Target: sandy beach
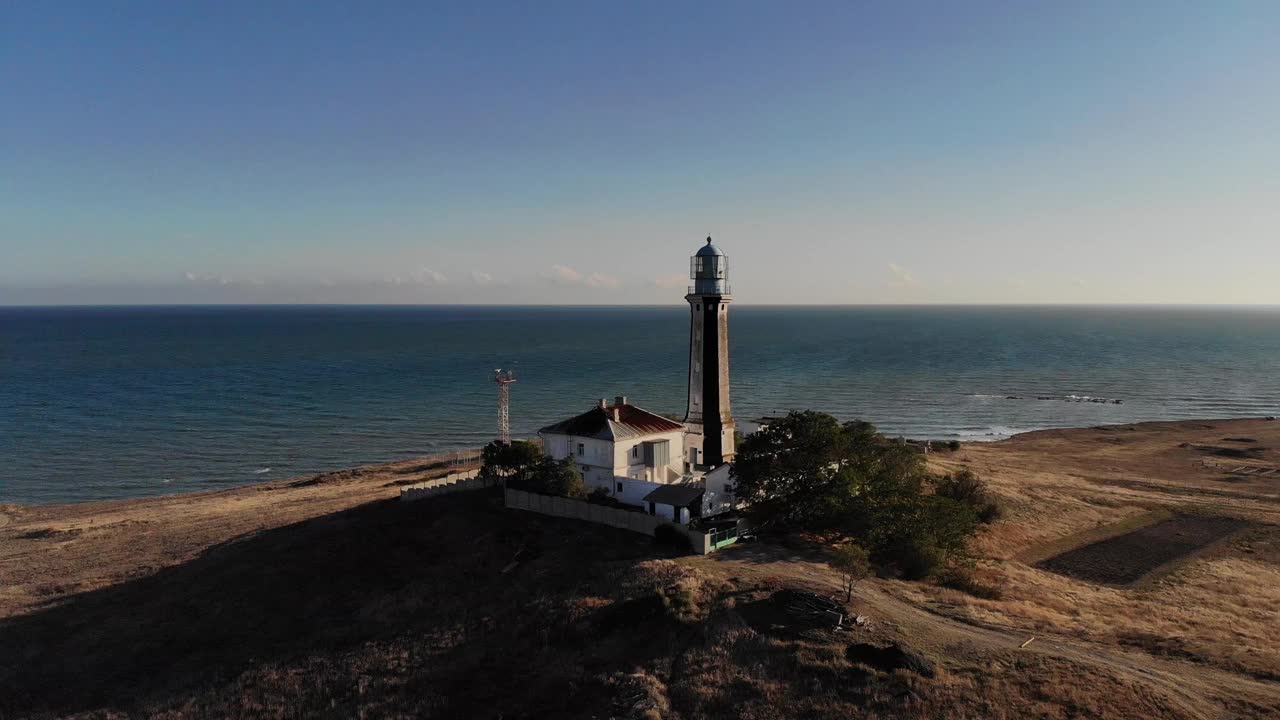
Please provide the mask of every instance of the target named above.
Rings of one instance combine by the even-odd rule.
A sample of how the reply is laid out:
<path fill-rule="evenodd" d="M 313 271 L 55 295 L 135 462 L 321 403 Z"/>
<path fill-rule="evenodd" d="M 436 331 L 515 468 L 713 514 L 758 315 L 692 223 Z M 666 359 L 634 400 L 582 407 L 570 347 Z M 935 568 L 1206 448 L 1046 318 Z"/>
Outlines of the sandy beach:
<path fill-rule="evenodd" d="M 719 590 L 787 580 L 817 589 L 833 585 L 830 569 L 802 552 L 773 552 L 767 544 L 733 548 L 713 556 L 662 558 L 634 536 L 504 511 L 494 501 L 456 496 L 418 503 L 395 503 L 400 486 L 449 472 L 446 458 L 424 458 L 212 492 L 72 505 L 0 506 L 0 642 L 15 649 L 0 665 L 0 685 L 19 683 L 0 715 L 61 715 L 106 710 L 185 717 L 230 712 L 269 716 L 274 703 L 330 698 L 344 713 L 430 708 L 385 700 L 404 695 L 406 682 L 460 713 L 483 693 L 470 683 L 415 666 L 416 650 L 397 650 L 408 635 L 458 651 L 477 638 L 441 640 L 459 628 L 460 608 L 442 585 L 489 620 L 466 620 L 501 625 L 506 605 L 478 606 L 475 593 L 497 592 L 510 581 L 498 573 L 515 548 L 542 543 L 542 574 L 521 581 L 525 602 L 562 596 L 574 608 L 607 602 L 608 592 L 591 584 L 635 582 L 635 569 Z M 1280 421 L 1240 419 L 1153 423 L 1043 431 L 930 455 L 930 466 L 940 472 L 969 467 L 988 480 L 1004 502 L 1007 514 L 976 539 L 977 574 L 1003 590 L 1000 598 L 984 599 L 932 584 L 872 579 L 861 592 L 866 614 L 879 619 L 881 632 L 909 639 L 949 669 L 942 680 L 910 690 L 921 703 L 949 702 L 979 713 L 975 691 L 999 697 L 1008 717 L 1067 717 L 1072 703 L 1084 714 L 1154 713 L 1171 717 L 1258 717 L 1280 710 Z M 273 639 L 215 652 L 189 646 L 208 634 L 242 626 Z M 129 671 L 139 643 L 179 670 L 146 677 Z M 411 605 L 414 621 L 367 630 L 368 617 L 397 617 Z M 320 663 L 328 691 L 292 676 Z M 280 598 L 236 589 L 287 582 Z M 1143 555 L 1132 548 L 1181 542 L 1172 553 Z M 303 624 L 278 638 L 270 631 L 284 616 Z M 340 644 L 320 640 L 336 624 L 350 624 Z M 344 683 L 382 688 L 373 694 L 333 690 Z M 582 540 L 588 537 L 600 556 L 578 561 Z M 457 662 L 486 668 L 483 651 Z M 1207 518 L 1218 524 L 1187 525 L 1185 518 Z M 228 591 L 235 601 L 209 599 Z"/>

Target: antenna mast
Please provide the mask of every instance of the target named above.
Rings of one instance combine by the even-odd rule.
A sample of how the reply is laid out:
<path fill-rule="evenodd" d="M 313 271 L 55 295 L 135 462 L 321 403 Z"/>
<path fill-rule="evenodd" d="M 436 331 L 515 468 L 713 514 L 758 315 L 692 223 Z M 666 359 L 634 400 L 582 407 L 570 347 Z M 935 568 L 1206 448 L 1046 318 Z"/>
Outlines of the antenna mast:
<path fill-rule="evenodd" d="M 495 370 L 494 380 L 498 386 L 498 419 L 499 441 L 504 444 L 510 445 L 509 410 L 509 385 L 516 382 L 513 371 L 509 370 L 505 372 L 500 368 Z"/>

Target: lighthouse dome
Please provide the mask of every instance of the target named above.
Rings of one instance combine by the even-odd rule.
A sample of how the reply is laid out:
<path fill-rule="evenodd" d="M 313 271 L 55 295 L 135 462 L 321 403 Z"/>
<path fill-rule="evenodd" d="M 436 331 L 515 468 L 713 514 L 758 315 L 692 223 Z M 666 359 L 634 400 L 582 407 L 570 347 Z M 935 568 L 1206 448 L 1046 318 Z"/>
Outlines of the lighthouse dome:
<path fill-rule="evenodd" d="M 724 253 L 712 244 L 712 239 L 709 235 L 706 240 L 706 244 L 696 252 L 696 256 L 706 257 L 707 256 L 724 256 Z"/>

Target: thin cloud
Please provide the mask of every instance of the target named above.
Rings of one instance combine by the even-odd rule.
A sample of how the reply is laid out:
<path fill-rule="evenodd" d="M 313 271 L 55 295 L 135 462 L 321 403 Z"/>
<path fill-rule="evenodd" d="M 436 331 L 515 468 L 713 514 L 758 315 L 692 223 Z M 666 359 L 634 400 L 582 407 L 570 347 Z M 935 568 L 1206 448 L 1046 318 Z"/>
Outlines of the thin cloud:
<path fill-rule="evenodd" d="M 903 267 L 891 262 L 887 265 L 891 274 L 891 278 L 889 284 L 893 287 L 907 287 L 915 285 L 916 281 L 911 272 Z"/>
<path fill-rule="evenodd" d="M 543 277 L 557 284 L 570 286 L 583 284 L 583 275 L 574 268 L 558 264 L 554 264 L 551 268 L 548 274 L 544 274 Z"/>
<path fill-rule="evenodd" d="M 427 267 L 422 267 L 411 275 L 415 282 L 422 284 L 444 284 L 448 282 L 448 278 L 442 273 Z"/>
<path fill-rule="evenodd" d="M 621 286 L 620 280 L 613 276 L 600 273 L 593 273 L 585 279 L 584 283 L 587 287 L 605 289 L 615 289 Z"/>
<path fill-rule="evenodd" d="M 448 278 L 445 274 L 424 266 L 403 275 L 392 275 L 386 278 L 386 283 L 393 285 L 441 285 L 449 283 Z"/>
<path fill-rule="evenodd" d="M 542 278 L 555 284 L 568 287 L 586 287 L 594 289 L 615 289 L 621 286 L 621 281 L 617 277 L 603 273 L 595 272 L 585 275 L 574 268 L 564 265 L 556 264 L 551 267 L 549 272 L 542 274 Z"/>
<path fill-rule="evenodd" d="M 189 283 L 201 285 L 230 285 L 237 284 L 236 280 L 225 276 L 209 275 L 188 271 L 183 274 L 184 279 Z"/>
<path fill-rule="evenodd" d="M 493 284 L 493 278 L 491 274 L 479 271 L 475 271 L 473 270 L 470 275 L 473 283 L 481 286 Z"/>
<path fill-rule="evenodd" d="M 658 277 L 653 280 L 653 285 L 658 288 L 665 289 L 673 289 L 688 286 L 688 278 L 683 274 L 677 273 Z"/>

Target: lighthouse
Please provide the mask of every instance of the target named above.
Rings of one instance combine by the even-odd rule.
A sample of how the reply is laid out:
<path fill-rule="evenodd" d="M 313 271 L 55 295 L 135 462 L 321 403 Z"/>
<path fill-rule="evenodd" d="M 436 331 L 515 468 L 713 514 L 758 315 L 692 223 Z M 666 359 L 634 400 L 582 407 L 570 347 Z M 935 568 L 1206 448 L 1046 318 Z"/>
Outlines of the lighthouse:
<path fill-rule="evenodd" d="M 721 465 L 733 457 L 735 427 L 730 407 L 730 384 L 729 380 L 727 310 L 732 298 L 728 277 L 728 257 L 712 244 L 710 236 L 691 259 L 690 277 L 693 282 L 685 298 L 690 307 L 689 379 L 687 409 L 684 421 L 686 429 L 686 461 L 692 470 L 698 471 Z"/>

